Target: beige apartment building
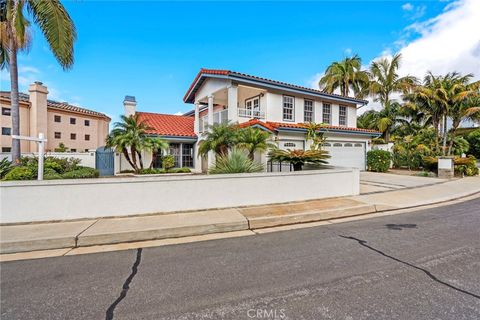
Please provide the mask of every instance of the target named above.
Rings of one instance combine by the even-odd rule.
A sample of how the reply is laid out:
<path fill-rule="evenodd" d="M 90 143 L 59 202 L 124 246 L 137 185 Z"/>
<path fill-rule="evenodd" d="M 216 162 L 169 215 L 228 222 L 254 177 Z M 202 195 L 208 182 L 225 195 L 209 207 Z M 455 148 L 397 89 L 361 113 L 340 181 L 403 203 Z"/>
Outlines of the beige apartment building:
<path fill-rule="evenodd" d="M 39 133 L 43 133 L 47 139 L 46 151 L 54 151 L 62 142 L 70 152 L 83 152 L 105 145 L 105 140 L 109 132 L 109 124 L 111 119 L 105 114 L 71 105 L 66 102 L 59 102 L 47 99 L 49 89 L 40 82 L 35 82 L 29 86 L 29 94 L 20 93 L 20 136 L 38 136 Z M 10 91 L 0 91 L 0 103 L 1 111 L 0 120 L 1 131 L 0 142 L 1 152 L 11 152 L 12 141 L 11 134 L 12 128 Z M 21 153 L 37 152 L 36 142 L 21 141 Z"/>

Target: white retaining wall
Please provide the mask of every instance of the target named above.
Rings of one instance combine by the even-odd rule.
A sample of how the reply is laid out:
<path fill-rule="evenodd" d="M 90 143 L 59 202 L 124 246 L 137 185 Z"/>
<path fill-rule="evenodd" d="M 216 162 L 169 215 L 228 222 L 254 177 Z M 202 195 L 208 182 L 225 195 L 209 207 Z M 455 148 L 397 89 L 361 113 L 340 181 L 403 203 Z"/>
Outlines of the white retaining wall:
<path fill-rule="evenodd" d="M 121 216 L 154 213 L 219 208 L 289 202 L 359 194 L 359 169 L 343 168 L 321 170 L 293 172 L 216 175 L 195 175 L 179 176 L 106 178 L 79 180 L 67 180 L 0 182 L 0 223 L 10 223 L 74 219 L 113 216 Z"/>

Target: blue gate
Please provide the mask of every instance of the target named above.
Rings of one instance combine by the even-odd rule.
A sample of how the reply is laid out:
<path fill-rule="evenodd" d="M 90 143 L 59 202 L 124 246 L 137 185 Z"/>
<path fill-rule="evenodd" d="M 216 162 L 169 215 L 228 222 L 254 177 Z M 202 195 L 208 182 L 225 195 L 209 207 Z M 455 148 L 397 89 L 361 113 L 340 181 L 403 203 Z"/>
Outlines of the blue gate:
<path fill-rule="evenodd" d="M 96 168 L 99 172 L 101 177 L 102 176 L 113 176 L 114 174 L 114 152 L 112 149 L 104 147 L 99 147 L 96 151 Z"/>

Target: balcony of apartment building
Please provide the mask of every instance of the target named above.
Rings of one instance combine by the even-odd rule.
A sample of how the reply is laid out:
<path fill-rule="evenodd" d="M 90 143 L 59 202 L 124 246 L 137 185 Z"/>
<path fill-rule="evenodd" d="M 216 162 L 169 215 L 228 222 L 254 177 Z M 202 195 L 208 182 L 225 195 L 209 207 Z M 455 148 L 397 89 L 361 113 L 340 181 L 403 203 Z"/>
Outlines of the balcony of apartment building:
<path fill-rule="evenodd" d="M 198 99 L 195 105 L 195 118 L 196 132 L 201 133 L 206 131 L 209 124 L 212 125 L 220 123 L 236 122 L 241 123 L 255 118 L 265 120 L 266 116 L 266 91 L 267 90 L 243 85 L 230 84 L 217 89 Z"/>

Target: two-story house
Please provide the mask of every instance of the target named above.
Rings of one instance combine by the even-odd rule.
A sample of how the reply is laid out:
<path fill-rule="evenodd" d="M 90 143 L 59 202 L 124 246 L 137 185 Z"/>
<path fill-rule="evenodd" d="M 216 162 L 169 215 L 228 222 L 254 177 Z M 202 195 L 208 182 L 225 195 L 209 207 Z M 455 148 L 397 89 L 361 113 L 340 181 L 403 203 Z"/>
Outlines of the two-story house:
<path fill-rule="evenodd" d="M 194 104 L 194 110 L 180 116 L 140 113 L 141 117 L 155 129 L 151 132 L 173 142 L 171 153 L 175 155 L 179 166 L 184 166 L 182 158 L 188 157 L 187 164 L 199 172 L 207 169 L 214 161 L 214 154 L 202 159 L 196 156 L 199 144 L 209 124 L 230 122 L 239 123 L 242 127 L 254 126 L 271 132 L 272 138 L 281 149 L 307 149 L 305 122 L 325 123 L 321 130 L 327 139 L 324 148 L 330 152 L 329 164 L 337 166 L 355 167 L 365 170 L 366 154 L 372 137 L 380 136 L 380 132 L 357 128 L 357 109 L 365 105 L 368 101 L 332 94 L 327 94 L 322 91 L 226 70 L 201 69 L 191 84 L 184 97 L 184 102 Z M 266 155 L 257 155 L 261 160 L 266 162 Z M 126 114 L 133 114 L 135 110 L 129 110 Z"/>

